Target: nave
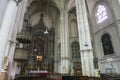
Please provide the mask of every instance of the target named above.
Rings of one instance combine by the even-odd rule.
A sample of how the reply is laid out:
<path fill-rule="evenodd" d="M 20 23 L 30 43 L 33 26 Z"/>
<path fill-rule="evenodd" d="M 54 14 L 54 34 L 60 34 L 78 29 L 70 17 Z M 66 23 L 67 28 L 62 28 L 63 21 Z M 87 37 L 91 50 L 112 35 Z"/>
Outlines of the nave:
<path fill-rule="evenodd" d="M 0 0 L 0 80 L 62 80 L 67 80 L 65 79 L 74 80 L 110 80 L 115 78 L 119 80 L 120 70 L 120 13 L 120 0 Z"/>

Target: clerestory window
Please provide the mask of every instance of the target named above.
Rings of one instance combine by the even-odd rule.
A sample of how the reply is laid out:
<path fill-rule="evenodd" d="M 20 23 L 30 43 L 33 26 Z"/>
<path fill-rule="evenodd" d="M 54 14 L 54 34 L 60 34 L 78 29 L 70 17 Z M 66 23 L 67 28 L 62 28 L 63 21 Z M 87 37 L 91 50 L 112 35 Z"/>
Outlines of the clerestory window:
<path fill-rule="evenodd" d="M 98 5 L 97 8 L 96 15 L 96 19 L 97 23 L 101 23 L 102 22 L 108 18 L 105 6 L 103 5 Z"/>

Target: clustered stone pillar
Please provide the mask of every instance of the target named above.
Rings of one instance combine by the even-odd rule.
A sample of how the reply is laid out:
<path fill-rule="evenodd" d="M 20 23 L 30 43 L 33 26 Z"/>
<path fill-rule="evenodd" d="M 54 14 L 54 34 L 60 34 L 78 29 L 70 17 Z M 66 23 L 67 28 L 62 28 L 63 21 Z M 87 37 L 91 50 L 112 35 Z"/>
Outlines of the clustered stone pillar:
<path fill-rule="evenodd" d="M 4 15 L 4 13 L 6 9 L 7 3 L 8 5 L 8 0 L 0 0 L 0 27 L 1 29 L 1 25 Z"/>
<path fill-rule="evenodd" d="M 77 19 L 78 28 L 79 36 L 80 50 L 81 58 L 82 66 L 82 70 L 83 76 L 94 76 L 94 71 L 93 58 L 93 54 L 91 42 L 90 36 L 89 25 L 88 20 L 86 7 L 85 2 L 85 0 L 76 0 L 76 5 Z"/>
<path fill-rule="evenodd" d="M 10 30 L 13 26 L 11 26 L 12 24 L 12 19 L 15 19 L 13 18 L 17 16 L 14 16 L 14 12 L 15 14 L 17 9 L 16 2 L 13 0 L 9 0 L 5 13 L 3 19 L 1 26 L 0 33 L 0 44 L 1 42 L 0 47 L 0 73 L 2 69 L 2 68 L 5 55 L 5 51 L 7 46 L 7 44 L 9 40 L 9 36 Z"/>
<path fill-rule="evenodd" d="M 54 61 L 54 72 L 55 74 L 58 73 L 58 49 L 57 40 L 57 36 L 55 35 L 55 48 Z M 57 33 L 56 29 L 55 31 L 55 34 Z"/>
<path fill-rule="evenodd" d="M 4 15 L 3 20 L 1 24 L 0 33 L 0 43 L 1 41 L 0 48 L 0 73 L 3 72 L 3 66 L 4 66 L 3 64 L 5 56 L 9 56 L 9 60 L 8 73 L 8 79 L 13 79 L 14 79 L 16 70 L 16 62 L 13 61 L 13 59 L 16 43 L 16 35 L 18 31 L 19 27 L 21 27 L 23 22 L 24 15 L 26 10 L 28 0 L 23 0 L 22 3 L 17 5 L 16 1 L 14 0 L 8 0 L 8 2 Z M 12 75 L 12 78 L 11 77 Z M 0 79 L 1 80 L 1 77 Z"/>
<path fill-rule="evenodd" d="M 59 67 L 59 73 L 62 74 L 69 74 L 70 68 L 70 60 L 69 47 L 69 35 L 68 22 L 68 13 L 67 9 L 63 9 L 61 10 L 60 21 L 60 33 L 61 47 L 61 55 Z"/>
<path fill-rule="evenodd" d="M 28 0 L 24 0 L 20 3 L 19 3 L 17 11 L 16 15 L 17 14 L 15 18 L 14 25 L 13 24 L 14 29 L 12 30 L 11 39 L 13 42 L 10 46 L 9 48 L 8 57 L 9 55 L 9 60 L 8 73 L 8 79 L 12 79 L 10 78 L 14 79 L 16 70 L 17 70 L 17 63 L 13 60 L 15 48 L 16 46 L 16 37 L 17 33 L 22 26 L 24 17 L 27 7 Z"/>

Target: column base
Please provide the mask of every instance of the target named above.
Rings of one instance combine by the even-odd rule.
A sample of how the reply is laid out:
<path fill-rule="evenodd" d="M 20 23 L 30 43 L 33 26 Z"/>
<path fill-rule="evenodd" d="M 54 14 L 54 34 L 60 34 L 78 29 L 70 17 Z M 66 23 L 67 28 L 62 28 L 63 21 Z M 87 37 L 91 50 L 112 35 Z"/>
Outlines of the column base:
<path fill-rule="evenodd" d="M 65 58 L 66 59 L 62 58 L 60 62 L 60 63 L 59 67 L 60 65 L 59 69 L 59 73 L 62 75 L 69 75 L 70 73 L 70 60 Z"/>
<path fill-rule="evenodd" d="M 0 80 L 5 80 L 7 71 L 3 69 L 2 70 L 0 74 Z"/>
<path fill-rule="evenodd" d="M 96 77 L 100 77 L 100 70 L 99 69 L 95 69 L 95 75 Z"/>
<path fill-rule="evenodd" d="M 81 51 L 81 55 L 82 67 L 82 72 L 83 76 L 94 76 L 94 72 L 95 74 L 94 69 L 93 58 L 93 54 L 92 50 L 90 51 L 91 50 L 87 51 L 89 50 L 83 50 L 85 51 Z"/>

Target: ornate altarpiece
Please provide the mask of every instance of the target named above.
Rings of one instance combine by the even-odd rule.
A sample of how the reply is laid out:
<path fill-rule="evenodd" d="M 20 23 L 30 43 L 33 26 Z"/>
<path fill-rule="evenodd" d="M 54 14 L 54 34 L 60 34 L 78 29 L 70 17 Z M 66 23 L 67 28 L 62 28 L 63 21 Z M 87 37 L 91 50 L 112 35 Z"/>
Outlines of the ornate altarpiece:
<path fill-rule="evenodd" d="M 43 18 L 43 14 L 41 14 L 41 17 L 38 23 L 39 24 L 37 24 L 34 26 L 28 26 L 28 28 L 25 29 L 28 29 L 29 28 L 29 31 L 32 37 L 31 43 L 27 44 L 24 44 L 24 47 L 27 48 L 28 52 L 28 57 L 27 61 L 23 61 L 22 63 L 21 70 L 21 74 L 25 73 L 26 71 L 24 70 L 28 70 L 28 72 L 31 70 L 47 70 L 48 72 L 48 74 L 53 74 L 54 70 L 53 72 L 54 62 L 53 61 L 54 57 L 53 59 L 54 53 L 54 30 L 53 26 L 50 30 L 49 28 L 48 33 L 50 34 L 44 34 L 44 33 L 47 28 L 44 23 Z"/>

